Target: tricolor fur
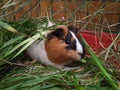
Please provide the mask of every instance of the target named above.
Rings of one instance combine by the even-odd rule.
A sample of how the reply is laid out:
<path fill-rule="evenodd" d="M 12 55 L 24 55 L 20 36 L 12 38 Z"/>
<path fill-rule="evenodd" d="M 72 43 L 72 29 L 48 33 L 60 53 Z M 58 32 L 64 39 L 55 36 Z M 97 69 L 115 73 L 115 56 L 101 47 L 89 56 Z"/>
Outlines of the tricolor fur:
<path fill-rule="evenodd" d="M 79 37 L 78 29 L 77 29 L 72 26 L 66 27 L 68 26 L 62 25 L 60 25 L 56 30 L 49 33 L 46 40 L 38 41 L 40 40 L 35 41 L 27 50 L 28 55 L 33 59 L 39 60 L 42 63 L 46 65 L 51 65 L 57 67 L 65 66 L 71 64 L 72 64 L 72 62 L 80 60 L 83 56 L 84 58 L 85 51 L 83 45 L 79 39 L 78 37 Z"/>

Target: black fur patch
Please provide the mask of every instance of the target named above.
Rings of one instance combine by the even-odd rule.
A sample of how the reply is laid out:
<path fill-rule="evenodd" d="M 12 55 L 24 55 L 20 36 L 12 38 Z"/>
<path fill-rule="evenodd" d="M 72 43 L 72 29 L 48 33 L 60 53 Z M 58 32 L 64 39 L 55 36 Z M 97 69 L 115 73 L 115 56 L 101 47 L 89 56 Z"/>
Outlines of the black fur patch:
<path fill-rule="evenodd" d="M 68 26 L 68 29 L 74 33 L 77 34 L 77 33 L 79 29 L 74 27 L 75 26 L 70 25 L 72 26 Z"/>
<path fill-rule="evenodd" d="M 62 39 L 64 35 L 64 30 L 60 28 L 57 29 L 48 35 L 48 39 L 51 39 L 52 37 L 56 37 L 60 39 Z"/>
<path fill-rule="evenodd" d="M 82 58 L 86 57 L 85 56 L 85 52 L 86 54 L 85 49 L 85 48 L 83 44 L 82 42 L 83 52 L 81 55 Z"/>
<path fill-rule="evenodd" d="M 72 40 L 72 35 L 69 31 L 65 38 L 65 40 L 64 40 L 67 45 L 66 48 L 68 50 L 73 49 L 71 50 L 76 50 L 76 40 Z"/>
<path fill-rule="evenodd" d="M 72 50 L 70 49 L 75 50 L 76 50 L 76 40 L 73 40 L 72 42 L 67 45 L 69 46 L 66 46 L 67 51 L 68 50 Z"/>
<path fill-rule="evenodd" d="M 76 34 L 79 34 L 79 28 L 75 28 L 75 27 L 71 25 L 72 26 L 68 26 L 68 29 L 74 33 L 78 39 L 83 48 L 83 53 L 80 54 L 83 59 L 85 55 L 85 50 L 84 43 L 83 43 L 81 39 L 80 41 L 80 37 Z"/>
<path fill-rule="evenodd" d="M 65 38 L 65 42 L 66 44 L 70 44 L 71 42 L 71 40 L 72 36 L 70 32 L 69 31 Z"/>

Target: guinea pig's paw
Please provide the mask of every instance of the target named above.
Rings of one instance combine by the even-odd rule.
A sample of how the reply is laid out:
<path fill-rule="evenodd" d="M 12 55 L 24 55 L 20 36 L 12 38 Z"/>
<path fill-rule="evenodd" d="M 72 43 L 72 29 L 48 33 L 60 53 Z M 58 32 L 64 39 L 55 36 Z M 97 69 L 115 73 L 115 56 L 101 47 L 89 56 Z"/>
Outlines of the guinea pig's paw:
<path fill-rule="evenodd" d="M 68 54 L 68 56 L 74 60 L 80 60 L 81 59 L 81 55 L 75 51 L 71 50 L 70 50 Z"/>

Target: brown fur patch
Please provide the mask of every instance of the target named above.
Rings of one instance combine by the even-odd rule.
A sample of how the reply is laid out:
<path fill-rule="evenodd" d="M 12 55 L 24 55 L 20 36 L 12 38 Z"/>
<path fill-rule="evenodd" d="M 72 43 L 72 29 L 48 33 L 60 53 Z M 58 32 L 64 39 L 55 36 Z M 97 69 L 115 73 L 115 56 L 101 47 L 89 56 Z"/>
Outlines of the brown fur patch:
<path fill-rule="evenodd" d="M 63 41 L 58 39 L 59 38 L 52 38 L 54 39 L 47 40 L 45 43 L 45 48 L 47 55 L 49 59 L 50 60 L 52 60 L 50 61 L 56 64 L 63 65 L 70 63 L 72 60 L 79 60 L 80 58 L 80 57 L 76 51 L 72 50 L 66 50 L 65 47 L 67 46 Z"/>

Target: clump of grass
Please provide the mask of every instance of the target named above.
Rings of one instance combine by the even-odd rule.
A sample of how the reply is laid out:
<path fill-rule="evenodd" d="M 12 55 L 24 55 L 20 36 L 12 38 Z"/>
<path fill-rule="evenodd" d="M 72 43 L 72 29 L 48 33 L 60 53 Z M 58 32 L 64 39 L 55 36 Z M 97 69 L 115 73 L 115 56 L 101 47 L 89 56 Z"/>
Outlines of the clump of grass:
<path fill-rule="evenodd" d="M 94 68 L 87 70 L 89 68 L 80 68 L 76 70 L 67 70 L 69 71 L 60 70 L 56 68 L 50 67 L 46 67 L 39 65 L 34 65 L 27 67 L 15 68 L 5 76 L 4 77 L 1 81 L 0 84 L 1 84 L 0 88 L 3 89 L 13 89 L 11 90 L 20 89 L 28 89 L 33 90 L 40 89 L 38 90 L 49 89 L 47 90 L 55 88 L 59 90 L 67 89 L 71 90 L 85 90 L 89 88 L 93 89 L 97 89 L 100 90 L 101 88 L 107 90 L 109 87 L 102 86 L 101 82 L 103 79 L 104 78 L 98 79 L 98 76 L 95 77 L 97 78 L 92 78 L 93 74 L 90 74 L 96 70 L 95 68 Z M 94 88 L 93 86 L 94 84 Z"/>
<path fill-rule="evenodd" d="M 21 53 L 30 45 L 36 40 L 40 38 L 41 38 L 45 37 L 43 35 L 45 34 L 45 30 L 49 30 L 46 28 L 48 28 L 47 26 L 48 22 L 46 23 L 45 21 L 41 20 L 40 22 L 36 20 L 37 21 L 32 20 L 34 21 L 30 20 L 24 20 L 22 21 L 13 23 L 9 23 L 13 26 L 12 28 L 11 26 L 10 26 L 6 23 L 1 21 L 0 24 L 3 28 L 1 29 L 3 29 L 2 34 L 3 32 L 3 35 L 1 39 L 2 44 L 0 49 L 1 51 L 1 59 L 5 59 L 7 58 L 9 60 L 14 58 Z M 11 33 L 10 36 L 5 36 L 11 32 L 15 34 L 12 35 Z M 22 47 L 21 50 L 17 53 L 14 51 L 19 51 L 17 50 L 21 47 Z M 5 50 L 7 52 L 3 52 L 6 47 L 6 49 L 10 49 L 9 50 Z M 16 27 L 17 27 L 17 29 L 16 31 L 13 27 Z M 2 64 L 1 62 L 1 65 L 5 63 L 4 61 Z M 3 38 L 5 37 L 5 38 L 3 41 L 2 38 Z M 9 31 L 5 31 L 5 29 L 7 30 Z M 13 58 L 10 57 L 12 56 Z M 39 23 L 39 27 L 38 25 Z"/>
<path fill-rule="evenodd" d="M 9 64 L 11 65 L 8 67 L 14 67 L 8 72 L 4 73 L 4 78 L 2 74 L 2 76 L 0 84 L 1 84 L 0 89 L 9 89 L 13 90 L 18 89 L 29 89 L 33 90 L 40 89 L 56 89 L 60 90 L 67 89 L 79 90 L 94 89 L 100 90 L 101 88 L 106 90 L 110 88 L 115 89 L 117 89 L 117 85 L 115 80 L 111 78 L 111 75 L 107 72 L 105 68 L 101 63 L 99 59 L 87 45 L 86 47 L 88 52 L 90 53 L 91 57 L 92 58 L 86 58 L 82 61 L 86 61 L 86 63 L 81 64 L 81 68 L 76 69 L 72 70 L 61 70 L 51 67 L 46 67 L 41 65 L 33 64 L 35 65 L 25 66 L 22 65 L 20 61 L 18 62 L 20 63 L 13 63 L 19 60 L 17 59 L 23 59 L 19 57 L 27 47 L 31 44 L 36 40 L 40 38 L 44 39 L 44 34 L 46 31 L 44 30 L 51 30 L 51 29 L 48 24 L 49 24 L 53 23 L 47 19 L 47 23 L 46 20 L 46 18 L 44 23 L 44 20 L 39 21 L 35 21 L 38 23 L 34 23 L 34 27 L 30 28 L 30 27 L 27 29 L 27 23 L 29 26 L 29 22 L 27 20 L 22 22 L 21 27 L 23 27 L 23 25 L 26 25 L 26 27 L 22 28 L 23 31 L 19 31 L 21 30 L 20 26 L 18 30 L 13 28 L 14 26 L 17 27 L 15 22 L 12 26 L 12 23 L 11 26 L 7 23 L 1 21 L 1 26 L 4 27 L 0 29 L 9 30 L 4 33 L 6 35 L 9 31 L 13 33 L 10 37 L 11 37 L 11 39 L 7 38 L 5 42 L 1 45 L 2 47 L 0 48 L 1 52 L 0 59 L 0 70 L 3 71 L 1 70 L 5 71 L 6 66 Z M 87 62 L 89 61 L 94 61 L 96 65 L 96 66 L 91 62 Z M 30 30 L 30 32 L 25 32 L 27 31 L 25 30 Z M 6 51 L 4 51 L 4 49 L 9 49 Z M 19 26 L 20 21 L 19 23 L 17 23 Z M 32 30 L 37 29 L 34 31 Z M 14 37 L 11 36 L 13 35 Z"/>
<path fill-rule="evenodd" d="M 114 89 L 118 90 L 116 89 L 118 89 L 118 87 L 116 83 L 115 80 L 113 80 L 111 75 L 107 72 L 104 66 L 101 62 L 102 60 L 99 59 L 101 58 L 98 58 L 89 46 L 85 40 L 83 41 L 86 42 L 85 46 L 87 50 L 91 56 L 91 57 L 95 63 L 96 65 L 100 70 L 105 78 L 108 82 L 110 84 L 114 87 Z"/>
<path fill-rule="evenodd" d="M 91 50 L 87 44 L 86 45 L 87 50 L 91 57 L 87 57 L 83 60 L 80 61 L 82 61 L 81 68 L 70 70 L 60 70 L 56 68 L 43 66 L 40 64 L 34 63 L 36 64 L 30 65 L 24 65 L 21 60 L 26 60 L 26 55 L 25 57 L 24 51 L 27 47 L 37 39 L 41 38 L 44 39 L 44 34 L 46 30 L 50 30 L 54 29 L 48 26 L 53 23 L 47 18 L 48 19 L 40 19 L 40 20 L 24 18 L 23 20 L 12 22 L 0 21 L 0 73 L 0 89 L 11 90 L 22 89 L 22 90 L 26 89 L 35 90 L 41 90 L 45 89 L 50 90 L 82 90 L 114 90 L 119 88 L 116 84 L 120 82 L 116 79 L 116 77 L 113 71 L 112 72 L 105 67 L 102 63 L 100 57 L 99 59 L 95 53 Z M 57 13 L 62 10 L 66 8 L 67 8 L 68 14 L 70 13 L 64 23 L 68 24 L 69 23 L 78 24 L 78 26 L 82 24 L 81 30 L 86 29 L 89 24 L 92 25 L 94 30 L 102 32 L 104 29 L 111 33 L 111 28 L 119 24 L 119 21 L 118 23 L 110 24 L 106 17 L 105 12 L 107 8 L 111 9 L 118 5 L 119 1 L 120 0 L 116 0 L 112 3 L 106 0 L 102 5 L 98 8 L 91 4 L 91 0 L 87 0 L 90 1 L 84 0 L 80 1 L 80 3 L 77 3 L 77 0 L 75 0 L 78 7 L 72 12 L 68 7 L 69 3 L 52 15 L 52 11 L 50 7 L 50 17 L 52 17 Z M 22 2 L 22 0 L 16 2 L 10 0 L 1 8 L 5 14 L 0 17 L 1 18 L 2 16 L 6 18 L 10 15 L 13 18 L 15 14 L 14 12 L 18 12 L 19 10 L 32 2 L 32 0 L 27 1 L 20 5 L 16 4 Z M 87 8 L 87 9 L 91 8 L 92 6 L 97 11 L 93 12 L 89 11 L 87 12 L 88 16 L 81 18 L 78 14 L 78 19 L 77 17 L 77 13 L 82 9 Z M 18 8 L 10 12 L 6 10 L 15 5 L 19 6 L 18 7 Z M 32 8 L 30 8 L 26 13 L 26 14 L 31 13 Z M 38 4 L 42 2 L 39 0 L 37 1 L 37 5 L 31 7 L 39 6 Z M 94 23 L 94 19 L 97 17 L 98 18 L 97 23 Z M 57 21 L 58 22 L 55 22 L 56 25 L 62 23 Z M 98 6 L 101 1 L 102 0 L 98 0 Z M 109 53 L 105 55 L 110 57 Z M 52 3 L 52 0 L 49 1 Z M 110 49 L 108 51 L 112 49 L 110 47 Z"/>

